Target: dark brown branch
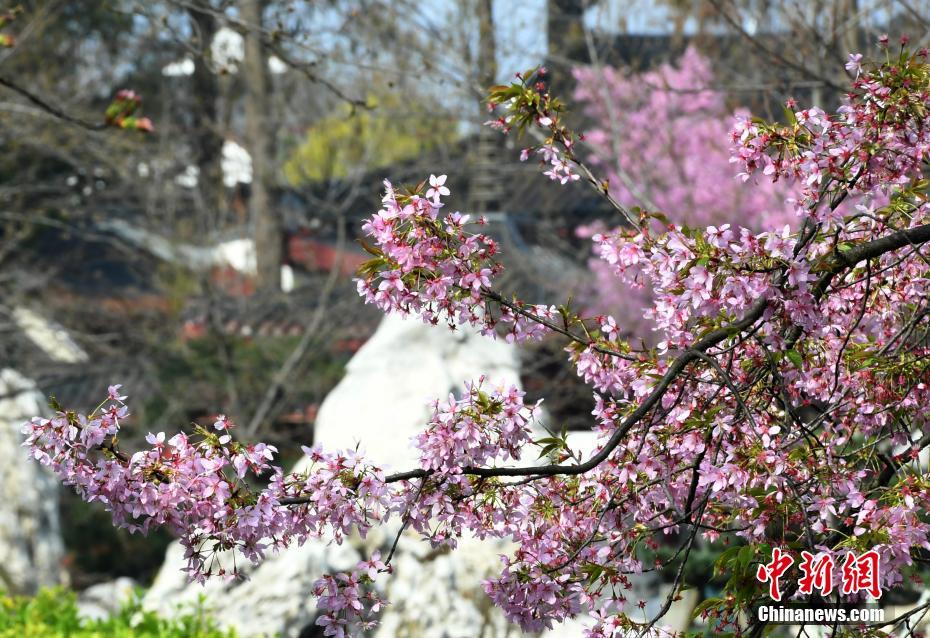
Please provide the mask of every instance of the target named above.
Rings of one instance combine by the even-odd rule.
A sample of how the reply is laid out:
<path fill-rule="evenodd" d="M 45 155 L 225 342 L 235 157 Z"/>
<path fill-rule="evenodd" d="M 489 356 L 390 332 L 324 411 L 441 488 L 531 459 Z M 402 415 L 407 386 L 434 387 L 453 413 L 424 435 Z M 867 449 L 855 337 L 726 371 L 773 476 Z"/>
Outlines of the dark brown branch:
<path fill-rule="evenodd" d="M 69 114 L 63 110 L 51 104 L 42 98 L 23 88 L 4 76 L 0 76 L 0 86 L 3 86 L 17 93 L 50 115 L 67 122 L 92 131 L 97 131 L 104 130 L 108 125 L 104 122 L 92 122 Z"/>
<path fill-rule="evenodd" d="M 548 328 L 553 331 L 566 337 L 575 342 L 588 347 L 592 347 L 596 352 L 632 361 L 637 361 L 636 357 L 596 345 L 591 341 L 587 340 L 556 324 L 527 310 L 518 304 L 508 301 L 500 294 L 490 289 L 483 289 L 482 294 L 487 298 L 496 302 L 502 306 L 509 308 L 512 311 Z"/>

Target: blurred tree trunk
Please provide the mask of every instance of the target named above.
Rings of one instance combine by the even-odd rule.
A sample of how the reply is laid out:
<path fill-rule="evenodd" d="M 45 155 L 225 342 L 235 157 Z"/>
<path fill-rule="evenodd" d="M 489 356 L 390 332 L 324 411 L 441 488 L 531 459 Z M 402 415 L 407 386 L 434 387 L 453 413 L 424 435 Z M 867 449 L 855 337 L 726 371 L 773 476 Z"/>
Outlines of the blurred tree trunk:
<path fill-rule="evenodd" d="M 469 194 L 469 209 L 479 214 L 489 212 L 499 207 L 502 198 L 501 183 L 499 176 L 499 162 L 496 154 L 501 135 L 481 123 L 488 118 L 484 102 L 485 93 L 495 82 L 497 72 L 496 55 L 496 47 L 492 6 L 493 0 L 477 0 L 477 9 L 479 32 L 479 45 L 477 59 L 477 77 L 480 88 L 478 119 L 479 130 L 473 159 L 472 182 Z"/>
<path fill-rule="evenodd" d="M 240 7 L 241 17 L 247 26 L 242 74 L 245 87 L 246 142 L 252 163 L 252 181 L 249 202 L 249 217 L 254 227 L 257 267 L 257 288 L 263 291 L 279 291 L 283 241 L 280 221 L 269 193 L 272 176 L 273 152 L 272 133 L 267 125 L 270 106 L 270 78 L 262 43 L 262 18 L 265 0 L 242 0 Z"/>
<path fill-rule="evenodd" d="M 583 0 L 547 0 L 547 30 L 549 79 L 550 85 L 556 94 L 565 93 L 564 89 L 572 85 L 570 70 L 577 62 L 586 63 L 590 61 L 587 52 L 583 23 L 582 21 L 586 4 Z"/>
<path fill-rule="evenodd" d="M 207 0 L 195 0 L 187 9 L 196 28 L 192 39 L 194 47 L 200 51 L 200 55 L 196 56 L 192 81 L 193 97 L 192 124 L 195 158 L 199 171 L 200 188 L 206 210 L 214 221 L 222 219 L 226 206 L 226 201 L 222 175 L 221 159 L 224 140 L 219 130 L 217 103 L 219 94 L 218 75 L 212 67 L 211 45 L 218 29 L 217 20 Z"/>
<path fill-rule="evenodd" d="M 493 8 L 493 0 L 478 0 L 479 36 L 478 67 L 479 79 L 482 89 L 487 89 L 494 84 L 497 72 L 496 55 L 496 44 L 494 31 Z"/>

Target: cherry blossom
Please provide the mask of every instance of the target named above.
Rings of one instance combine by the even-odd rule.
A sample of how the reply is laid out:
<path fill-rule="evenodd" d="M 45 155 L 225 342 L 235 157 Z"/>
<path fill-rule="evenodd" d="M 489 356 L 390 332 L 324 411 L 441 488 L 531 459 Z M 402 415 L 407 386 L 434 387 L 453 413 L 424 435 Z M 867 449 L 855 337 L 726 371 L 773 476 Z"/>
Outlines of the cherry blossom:
<path fill-rule="evenodd" d="M 737 583 L 700 610 L 717 631 L 733 630 L 759 636 L 766 628 L 749 612 L 770 594 L 753 576 L 775 554 L 798 561 L 804 551 L 840 568 L 846 556 L 867 554 L 877 567 L 867 585 L 873 594 L 902 584 L 930 548 L 930 484 L 919 458 L 930 444 L 928 318 L 930 217 L 924 168 L 930 158 L 930 71 L 924 51 L 902 51 L 894 60 L 862 66 L 843 105 L 833 115 L 816 108 L 794 110 L 784 123 L 739 119 L 731 137 L 736 168 L 747 180 L 789 180 L 798 187 L 789 204 L 796 223 L 749 229 L 730 219 L 697 229 L 645 209 L 634 214 L 613 196 L 574 152 L 576 137 L 561 121 L 562 107 L 531 72 L 492 92 L 502 128 L 518 132 L 534 126 L 548 138 L 540 151 L 547 171 L 557 158 L 605 196 L 629 223 L 593 234 L 593 244 L 611 276 L 650 292 L 646 316 L 657 336 L 655 347 L 625 337 L 623 316 L 583 316 L 567 306 L 524 301 L 498 290 L 498 246 L 469 215 L 444 211 L 445 181 L 437 178 L 406 189 L 386 183 L 382 206 L 363 225 L 371 258 L 358 272 L 361 298 L 383 310 L 453 327 L 475 326 L 491 339 L 561 338 L 578 375 L 592 388 L 594 449 L 583 455 L 558 434 L 534 435 L 537 404 L 526 404 L 521 390 L 481 377 L 448 398 L 432 402 L 429 420 L 414 440 L 418 464 L 389 475 L 363 449 L 335 451 L 306 447 L 301 471 L 288 473 L 274 465 L 274 447 L 237 441 L 230 418 L 190 433 L 151 433 L 146 446 L 130 455 L 118 448 L 119 431 L 129 414 L 117 384 L 90 415 L 55 407 L 53 418 L 36 418 L 24 426 L 29 453 L 85 498 L 110 510 L 115 524 L 141 533 L 162 524 L 181 537 L 191 579 L 237 576 L 236 552 L 252 562 L 291 544 L 319 537 L 337 543 L 392 520 L 436 547 L 454 549 L 462 534 L 513 541 L 498 574 L 483 583 L 490 600 L 525 631 L 541 631 L 576 615 L 588 615 L 589 636 L 664 635 L 661 616 L 670 608 L 697 540 L 725 549 L 716 565 Z M 373 628 L 384 605 L 376 580 L 392 570 L 390 558 L 376 555 L 343 573 L 325 575 L 314 587 L 326 635 L 355 635 Z M 650 619 L 644 601 L 631 600 L 631 574 L 662 569 L 673 579 L 672 592 Z M 778 593 L 789 599 L 798 594 L 797 586 L 783 580 Z"/>
<path fill-rule="evenodd" d="M 861 61 L 864 55 L 857 53 L 852 53 L 848 55 L 848 60 L 845 65 L 846 70 L 858 76 L 862 69 Z"/>
<path fill-rule="evenodd" d="M 709 61 L 690 46 L 675 64 L 664 64 L 652 70 L 636 74 L 610 67 L 581 67 L 573 70 L 577 83 L 574 96 L 592 122 L 584 137 L 587 160 L 605 175 L 607 187 L 616 200 L 628 207 L 639 206 L 665 216 L 652 224 L 658 230 L 668 221 L 693 227 L 708 227 L 708 234 L 738 224 L 760 232 L 799 222 L 794 207 L 786 202 L 795 188 L 786 180 L 776 182 L 744 173 L 741 180 L 735 179 L 727 135 L 733 117 L 749 119 L 748 111 L 731 111 L 725 93 L 713 87 L 718 84 Z M 653 302 L 650 287 L 638 278 L 620 282 L 604 259 L 594 258 L 588 263 L 592 274 L 579 299 L 590 310 L 624 316 L 623 335 L 656 343 L 652 322 L 643 315 Z M 601 222 L 580 227 L 577 232 L 584 238 L 621 230 Z M 604 255 L 595 239 L 595 256 Z M 722 241 L 711 235 L 709 241 Z"/>
<path fill-rule="evenodd" d="M 430 174 L 429 181 L 430 188 L 426 191 L 426 197 L 432 199 L 434 203 L 438 203 L 440 198 L 443 196 L 447 196 L 450 194 L 450 190 L 444 185 L 447 179 L 447 175 L 441 175 L 438 177 Z"/>

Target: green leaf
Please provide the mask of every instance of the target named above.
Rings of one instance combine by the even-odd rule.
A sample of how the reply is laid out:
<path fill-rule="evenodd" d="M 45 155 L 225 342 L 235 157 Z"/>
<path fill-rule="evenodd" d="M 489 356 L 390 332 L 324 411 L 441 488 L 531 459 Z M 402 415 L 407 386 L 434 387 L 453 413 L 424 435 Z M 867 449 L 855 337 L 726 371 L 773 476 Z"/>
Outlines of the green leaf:
<path fill-rule="evenodd" d="M 786 355 L 791 362 L 798 368 L 802 368 L 803 364 L 803 360 L 802 356 L 796 349 L 791 349 L 786 352 Z"/>
<path fill-rule="evenodd" d="M 730 563 L 735 559 L 742 548 L 742 546 L 735 546 L 729 548 L 721 553 L 714 565 L 714 575 L 720 575 L 730 568 Z"/>
<path fill-rule="evenodd" d="M 371 245 L 361 238 L 356 239 L 356 241 L 364 250 L 370 254 L 381 258 L 384 254 L 380 248 Z"/>
<path fill-rule="evenodd" d="M 746 569 L 750 563 L 755 557 L 755 549 L 750 545 L 746 545 L 741 548 L 738 554 L 737 561 L 738 567 L 740 574 L 745 573 Z"/>
<path fill-rule="evenodd" d="M 597 581 L 600 576 L 604 573 L 604 567 L 594 563 L 587 563 L 582 566 L 581 570 L 587 577 L 589 583 L 593 583 Z"/>
<path fill-rule="evenodd" d="M 720 598 L 707 598 L 696 606 L 692 612 L 691 619 L 693 620 L 699 617 L 705 610 L 709 610 L 719 605 L 724 601 Z"/>

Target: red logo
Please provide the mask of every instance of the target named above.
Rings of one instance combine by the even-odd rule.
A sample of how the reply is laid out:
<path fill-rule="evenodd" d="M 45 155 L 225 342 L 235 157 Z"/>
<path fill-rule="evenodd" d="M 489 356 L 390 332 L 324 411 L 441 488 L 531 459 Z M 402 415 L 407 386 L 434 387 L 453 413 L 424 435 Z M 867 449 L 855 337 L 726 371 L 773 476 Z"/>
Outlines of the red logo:
<path fill-rule="evenodd" d="M 800 566 L 803 573 L 802 578 L 798 581 L 800 593 L 810 595 L 815 588 L 826 598 L 833 590 L 833 573 L 835 566 L 832 556 L 825 553 L 814 555 L 806 551 L 802 551 L 802 562 Z"/>
<path fill-rule="evenodd" d="M 769 594 L 772 599 L 776 601 L 781 601 L 781 592 L 779 588 L 779 579 L 794 563 L 794 559 L 789 555 L 782 553 L 781 549 L 776 547 L 773 551 L 771 563 L 760 565 L 757 571 L 756 577 L 761 583 L 769 582 Z"/>
<path fill-rule="evenodd" d="M 879 586 L 880 572 L 880 558 L 876 550 L 869 550 L 858 557 L 852 552 L 848 552 L 842 567 L 842 592 L 846 595 L 865 591 L 876 599 L 880 598 L 882 593 Z"/>
<path fill-rule="evenodd" d="M 876 550 L 869 550 L 858 556 L 853 552 L 847 552 L 841 570 L 842 576 L 841 593 L 846 596 L 864 592 L 876 599 L 881 598 L 880 579 L 880 557 Z M 806 551 L 801 551 L 802 561 L 799 566 L 803 576 L 797 581 L 799 593 L 809 595 L 817 591 L 824 597 L 829 596 L 834 590 L 834 573 L 836 565 L 834 558 L 828 553 L 812 554 Z M 795 562 L 793 557 L 776 547 L 773 549 L 771 562 L 759 565 L 756 574 L 757 581 L 769 584 L 769 596 L 775 601 L 780 601 L 782 597 L 779 580 Z"/>

